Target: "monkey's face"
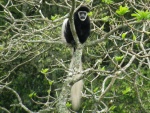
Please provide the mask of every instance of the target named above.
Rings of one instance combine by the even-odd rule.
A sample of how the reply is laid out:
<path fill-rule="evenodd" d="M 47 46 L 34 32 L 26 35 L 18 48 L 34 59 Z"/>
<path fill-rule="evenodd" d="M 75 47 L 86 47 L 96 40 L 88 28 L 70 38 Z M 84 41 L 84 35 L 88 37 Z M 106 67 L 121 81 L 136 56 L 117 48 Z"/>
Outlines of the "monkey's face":
<path fill-rule="evenodd" d="M 79 11 L 78 14 L 79 18 L 81 21 L 85 21 L 87 17 L 87 12 L 85 11 Z"/>

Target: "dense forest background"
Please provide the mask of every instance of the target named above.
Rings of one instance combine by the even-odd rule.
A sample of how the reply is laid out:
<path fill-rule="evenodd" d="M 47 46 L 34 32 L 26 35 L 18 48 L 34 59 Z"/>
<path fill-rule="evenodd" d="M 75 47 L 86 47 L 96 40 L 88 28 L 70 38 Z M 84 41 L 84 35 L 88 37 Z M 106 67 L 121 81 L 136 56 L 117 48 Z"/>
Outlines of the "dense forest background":
<path fill-rule="evenodd" d="M 80 109 L 78 113 L 150 113 L 150 0 L 0 0 L 0 113 L 62 113 L 74 112 L 71 107 L 70 96 L 70 92 L 63 92 L 62 89 L 68 91 L 68 88 L 65 84 L 67 83 L 69 67 L 72 56 L 72 52 L 71 47 L 61 40 L 61 27 L 64 19 L 71 16 L 70 11 L 74 6 L 87 5 L 91 11 L 89 15 L 91 22 L 91 34 L 87 41 L 83 46 L 82 61 L 83 70 L 81 78 L 75 81 L 76 82 L 80 79 L 84 79 L 84 87 L 82 93 L 82 100 Z M 69 88 L 70 91 L 71 84 Z"/>

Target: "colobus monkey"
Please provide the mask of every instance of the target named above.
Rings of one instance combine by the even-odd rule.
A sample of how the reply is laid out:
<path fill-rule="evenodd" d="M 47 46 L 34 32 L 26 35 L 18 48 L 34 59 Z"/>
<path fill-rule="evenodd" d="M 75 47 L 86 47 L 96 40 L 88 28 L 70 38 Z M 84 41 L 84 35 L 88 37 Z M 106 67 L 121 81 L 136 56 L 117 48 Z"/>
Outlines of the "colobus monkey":
<path fill-rule="evenodd" d="M 89 9 L 85 6 L 81 6 L 74 14 L 74 22 L 77 35 L 79 39 L 79 41 L 82 45 L 85 42 L 90 34 L 90 20 L 87 13 L 89 12 Z M 75 48 L 75 41 L 73 37 L 71 32 L 70 27 L 69 19 L 65 19 L 62 26 L 62 37 L 65 38 L 66 42 L 70 44 Z"/>
<path fill-rule="evenodd" d="M 77 35 L 79 39 L 79 41 L 82 45 L 85 42 L 90 34 L 90 20 L 87 13 L 89 12 L 89 9 L 85 6 L 81 6 L 74 14 L 74 22 Z M 71 95 L 72 107 L 74 110 L 78 110 L 80 105 L 81 96 L 81 92 L 83 88 L 83 80 L 81 80 L 77 82 L 72 86 L 71 91 Z M 70 24 L 68 19 L 65 19 L 62 26 L 62 37 L 65 39 L 67 43 L 71 44 L 74 49 L 75 52 L 75 50 L 76 44 L 74 39 L 72 35 L 71 29 L 70 28 Z M 79 71 L 82 71 L 82 62 L 80 63 L 80 67 Z M 74 58 L 73 60 L 72 58 L 70 66 L 72 65 L 72 62 L 74 62 Z M 79 77 L 80 75 L 81 74 L 77 74 L 76 76 L 75 74 L 75 77 Z"/>

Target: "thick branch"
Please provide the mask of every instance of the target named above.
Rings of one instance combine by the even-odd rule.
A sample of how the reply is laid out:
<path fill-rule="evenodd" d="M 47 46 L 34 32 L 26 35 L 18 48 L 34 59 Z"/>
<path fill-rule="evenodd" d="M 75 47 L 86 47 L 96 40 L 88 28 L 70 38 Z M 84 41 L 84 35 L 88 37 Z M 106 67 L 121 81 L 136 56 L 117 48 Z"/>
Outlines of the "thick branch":
<path fill-rule="evenodd" d="M 73 78 L 68 76 L 64 82 L 64 84 L 62 88 L 62 92 L 60 94 L 60 98 L 59 96 L 58 102 L 56 106 L 58 110 L 58 113 L 69 113 L 69 111 L 66 106 L 67 99 L 69 94 L 70 94 L 71 88 L 69 84 L 71 83 L 72 79 Z M 77 43 L 78 44 L 79 43 L 75 28 L 74 23 L 74 17 L 73 19 L 74 12 L 76 5 L 76 4 L 75 0 L 72 0 L 72 6 L 69 17 L 71 31 L 73 35 L 75 40 Z"/>

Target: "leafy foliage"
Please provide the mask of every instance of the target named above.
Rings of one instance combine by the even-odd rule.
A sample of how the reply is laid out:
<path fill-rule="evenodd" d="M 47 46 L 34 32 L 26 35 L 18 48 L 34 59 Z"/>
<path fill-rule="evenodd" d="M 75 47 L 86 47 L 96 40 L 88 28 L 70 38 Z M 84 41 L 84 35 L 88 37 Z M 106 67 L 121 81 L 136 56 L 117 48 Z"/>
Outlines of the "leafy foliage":
<path fill-rule="evenodd" d="M 125 7 L 121 6 L 120 6 L 118 10 L 116 10 L 116 13 L 122 16 L 123 15 L 130 11 L 128 6 L 123 6 Z"/>
<path fill-rule="evenodd" d="M 94 14 L 90 11 L 89 13 L 88 13 L 89 18 L 90 17 Z"/>
<path fill-rule="evenodd" d="M 1 32 L 0 41 L 0 112 L 4 113 L 8 111 L 12 113 L 41 112 L 57 113 L 58 111 L 56 105 L 61 98 L 60 91 L 65 91 L 64 86 L 66 85 L 70 87 L 70 84 L 66 84 L 68 69 L 72 55 L 70 45 L 65 44 L 60 38 L 62 21 L 60 18 L 69 13 L 72 3 L 71 1 L 57 0 L 45 0 L 44 2 L 36 1 L 26 1 L 0 0 L 0 34 Z M 84 88 L 82 94 L 81 108 L 77 113 L 99 112 L 122 113 L 148 113 L 150 107 L 149 100 L 150 76 L 149 53 L 150 49 L 149 26 L 150 15 L 149 8 L 149 0 L 141 1 L 136 1 L 136 4 L 128 1 L 116 0 L 86 0 L 85 4 L 90 7 L 91 11 L 88 15 L 91 20 L 91 34 L 84 46 L 82 59 L 84 82 Z M 64 106 L 71 111 L 70 93 L 66 92 L 68 98 L 65 99 Z M 77 6 L 84 2 L 79 0 L 76 2 Z M 27 107 L 30 111 L 24 108 Z"/>
<path fill-rule="evenodd" d="M 127 31 L 126 33 L 122 33 L 122 36 L 121 34 L 122 39 L 126 39 L 125 38 L 127 34 Z"/>
<path fill-rule="evenodd" d="M 132 16 L 134 16 L 138 21 L 143 20 L 150 20 L 150 11 L 146 10 L 146 11 L 141 10 L 137 10 L 137 12 L 132 14 Z"/>
<path fill-rule="evenodd" d="M 112 4 L 113 2 L 113 0 L 103 0 L 101 1 L 107 4 Z"/>

